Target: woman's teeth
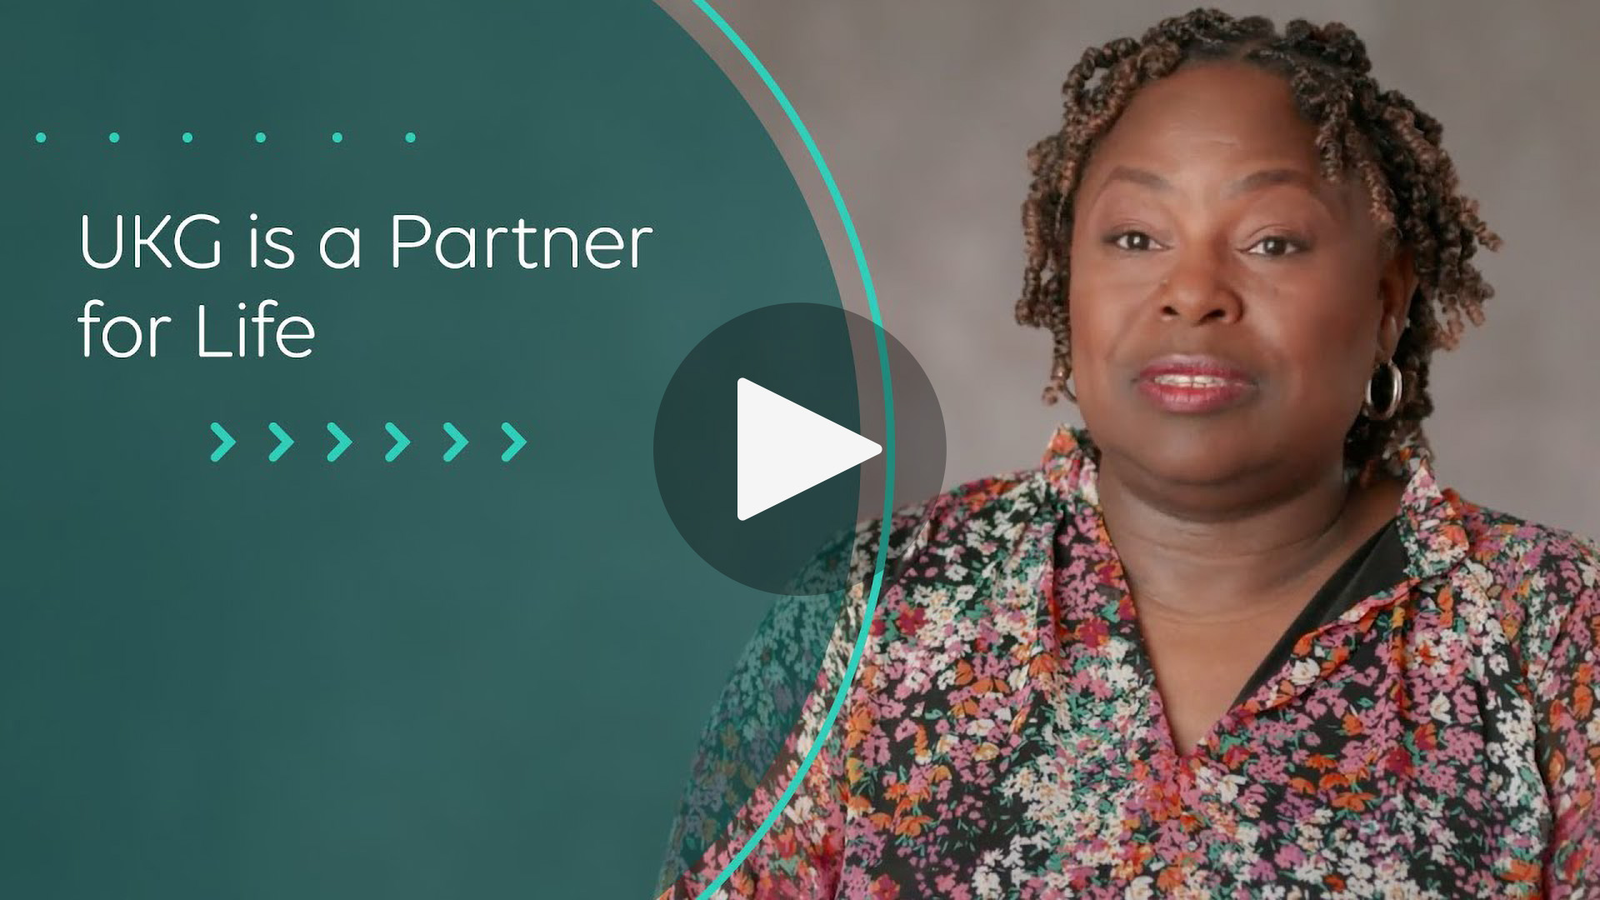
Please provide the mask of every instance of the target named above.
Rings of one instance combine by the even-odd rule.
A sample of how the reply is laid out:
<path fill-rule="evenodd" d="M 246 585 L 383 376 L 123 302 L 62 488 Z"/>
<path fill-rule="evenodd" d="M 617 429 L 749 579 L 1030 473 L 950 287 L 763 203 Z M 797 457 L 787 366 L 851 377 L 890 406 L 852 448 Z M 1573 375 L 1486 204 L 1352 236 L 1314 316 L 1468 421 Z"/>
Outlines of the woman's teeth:
<path fill-rule="evenodd" d="M 1155 376 L 1152 380 L 1158 384 L 1182 387 L 1220 387 L 1229 383 L 1226 379 L 1210 376 L 1166 375 Z"/>

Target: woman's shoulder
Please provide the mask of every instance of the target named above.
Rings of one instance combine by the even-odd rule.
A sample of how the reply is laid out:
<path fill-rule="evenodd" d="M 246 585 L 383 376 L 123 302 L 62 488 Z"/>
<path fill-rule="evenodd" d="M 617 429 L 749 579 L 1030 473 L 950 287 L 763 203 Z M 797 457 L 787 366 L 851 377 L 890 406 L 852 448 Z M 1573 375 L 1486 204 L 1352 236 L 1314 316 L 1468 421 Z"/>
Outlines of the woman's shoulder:
<path fill-rule="evenodd" d="M 1568 647 L 1577 636 L 1592 643 L 1600 642 L 1600 542 L 1582 533 L 1456 498 L 1469 548 L 1461 575 L 1490 604 L 1506 635 L 1518 644 L 1532 671 L 1539 671 L 1556 661 L 1558 647 Z"/>
<path fill-rule="evenodd" d="M 1039 461 L 1032 466 L 1004 469 L 957 483 L 934 496 L 895 509 L 892 513 L 856 525 L 856 571 L 871 575 L 880 538 L 887 529 L 887 561 L 902 560 L 925 551 L 963 555 L 966 565 L 976 561 L 972 555 L 1004 553 L 1023 537 L 1025 528 L 1046 510 L 1072 515 L 1073 510 L 1097 503 L 1091 459 L 1095 446 L 1086 429 L 1068 424 L 1058 424 L 1051 431 Z"/>
<path fill-rule="evenodd" d="M 1041 468 L 1037 467 L 1006 470 L 957 483 L 932 496 L 896 506 L 890 513 L 859 521 L 853 530 L 851 584 L 858 584 L 870 579 L 886 531 L 886 565 L 931 546 L 935 548 L 968 539 L 1004 538 L 1009 532 L 1010 524 L 1034 513 L 1039 501 Z"/>
<path fill-rule="evenodd" d="M 1552 589 L 1564 587 L 1572 592 L 1584 588 L 1595 590 L 1600 580 L 1600 540 L 1574 530 L 1530 519 L 1524 516 L 1472 502 L 1455 495 L 1470 549 L 1470 558 L 1496 575 L 1496 581 L 1516 585 L 1535 579 L 1543 580 Z"/>

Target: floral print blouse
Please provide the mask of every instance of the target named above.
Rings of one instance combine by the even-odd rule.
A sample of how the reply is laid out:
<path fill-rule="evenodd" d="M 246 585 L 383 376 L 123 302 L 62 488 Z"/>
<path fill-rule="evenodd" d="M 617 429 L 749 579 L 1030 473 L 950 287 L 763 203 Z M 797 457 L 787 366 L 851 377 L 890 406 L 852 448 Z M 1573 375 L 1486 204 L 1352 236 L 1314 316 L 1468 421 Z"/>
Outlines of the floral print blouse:
<path fill-rule="evenodd" d="M 1600 546 L 1588 539 L 1476 505 L 1437 483 L 1426 454 L 1406 454 L 1407 486 L 1388 535 L 1390 563 L 1362 565 L 1366 586 L 1345 603 L 1299 620 L 1279 659 L 1269 657 L 1250 688 L 1192 750 L 1175 748 L 1119 558 L 1104 529 L 1096 491 L 1096 452 L 1086 430 L 1061 426 L 1039 468 L 973 481 L 889 517 L 889 557 L 861 657 L 833 726 L 822 733 L 867 609 L 880 525 L 863 529 L 853 547 L 859 572 L 825 640 L 808 650 L 788 617 L 805 614 L 780 602 L 726 689 L 687 790 L 674 841 L 696 852 L 669 858 L 662 897 L 697 897 L 715 880 L 769 814 L 818 740 L 817 755 L 768 833 L 712 895 L 755 898 L 1378 897 L 1600 897 Z M 762 682 L 757 661 L 814 651 L 812 690 L 789 698 Z M 740 777 L 755 785 L 724 823 L 710 811 Z M 761 727 L 785 722 L 771 747 L 759 750 Z M 1383 557 L 1377 537 L 1358 555 L 1364 564 Z"/>

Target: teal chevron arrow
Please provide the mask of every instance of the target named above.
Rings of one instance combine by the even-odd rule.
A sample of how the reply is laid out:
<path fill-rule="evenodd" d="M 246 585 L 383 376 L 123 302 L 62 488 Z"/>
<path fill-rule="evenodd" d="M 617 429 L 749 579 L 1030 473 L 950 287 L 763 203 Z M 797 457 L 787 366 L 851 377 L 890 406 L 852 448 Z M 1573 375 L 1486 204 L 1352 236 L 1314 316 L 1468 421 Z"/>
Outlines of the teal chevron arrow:
<path fill-rule="evenodd" d="M 503 462 L 509 462 L 520 450 L 527 443 L 524 437 L 508 422 L 504 422 L 501 427 L 512 442 L 503 453 L 501 457 Z"/>
<path fill-rule="evenodd" d="M 468 443 L 468 439 L 450 423 L 446 421 L 443 425 L 444 430 L 454 441 L 453 445 L 444 452 L 443 459 L 447 463 L 452 461 Z"/>
<path fill-rule="evenodd" d="M 385 429 L 396 442 L 385 455 L 386 462 L 392 462 L 410 445 L 410 440 L 391 422 L 386 422 Z"/>
<path fill-rule="evenodd" d="M 334 423 L 330 421 L 327 425 L 328 431 L 339 441 L 329 452 L 327 456 L 327 462 L 335 462 L 353 441 Z"/>
<path fill-rule="evenodd" d="M 269 461 L 274 463 L 280 459 L 295 442 L 276 422 L 270 422 L 269 429 L 273 435 L 279 439 L 280 443 L 269 455 Z"/>
<path fill-rule="evenodd" d="M 236 441 L 219 423 L 213 422 L 210 426 L 211 431 L 220 439 L 221 443 L 215 448 L 210 457 L 213 463 L 218 462 L 234 445 Z"/>

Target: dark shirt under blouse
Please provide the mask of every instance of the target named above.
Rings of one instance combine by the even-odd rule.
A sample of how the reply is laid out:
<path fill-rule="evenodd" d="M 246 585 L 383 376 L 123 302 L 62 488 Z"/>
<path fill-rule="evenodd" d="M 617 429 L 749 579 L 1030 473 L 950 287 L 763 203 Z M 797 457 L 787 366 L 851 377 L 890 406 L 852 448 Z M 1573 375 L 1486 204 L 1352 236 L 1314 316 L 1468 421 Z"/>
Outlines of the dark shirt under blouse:
<path fill-rule="evenodd" d="M 1240 705 L 1268 679 L 1281 670 L 1300 637 L 1337 618 L 1364 599 L 1403 580 L 1408 558 L 1396 526 L 1396 519 L 1392 518 L 1375 533 L 1334 572 L 1288 627 L 1234 700 L 1234 705 Z"/>

